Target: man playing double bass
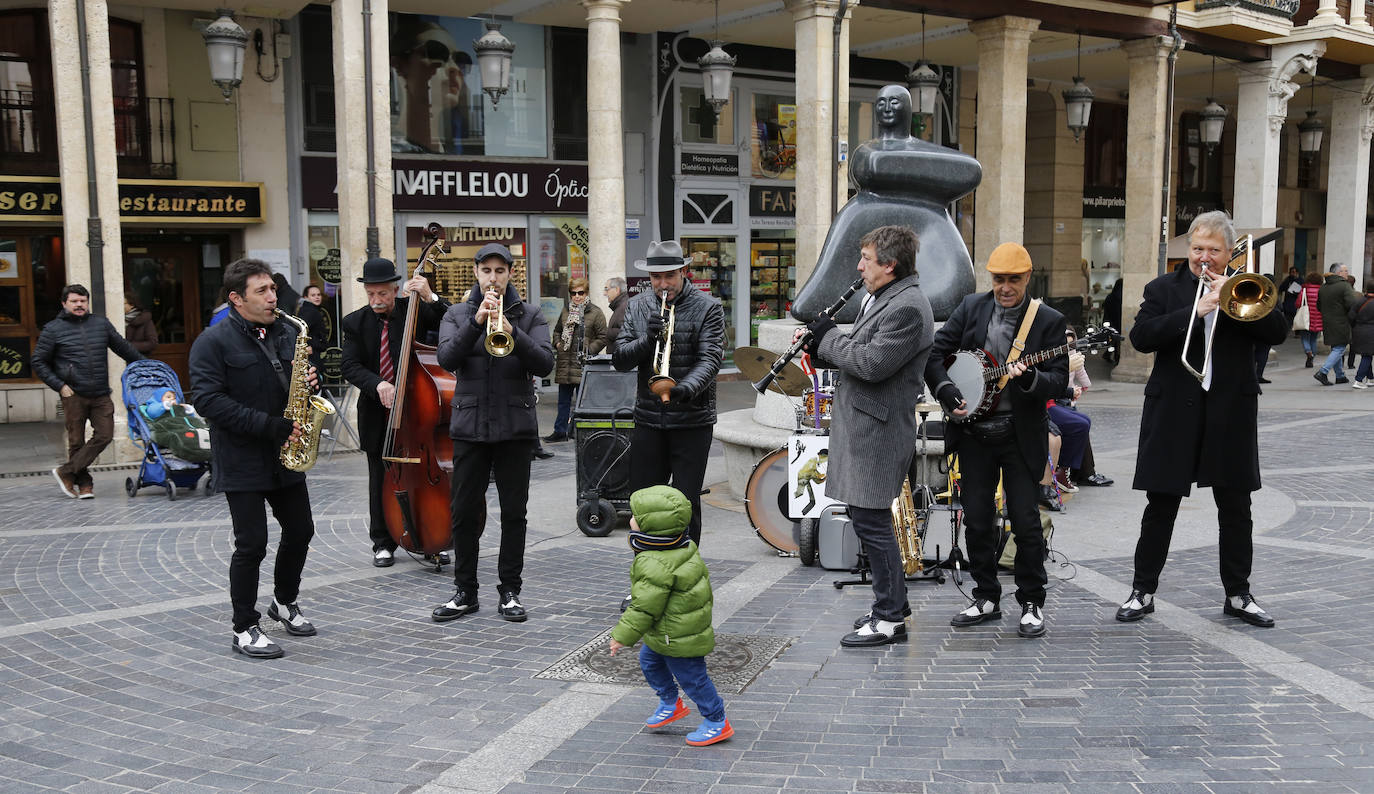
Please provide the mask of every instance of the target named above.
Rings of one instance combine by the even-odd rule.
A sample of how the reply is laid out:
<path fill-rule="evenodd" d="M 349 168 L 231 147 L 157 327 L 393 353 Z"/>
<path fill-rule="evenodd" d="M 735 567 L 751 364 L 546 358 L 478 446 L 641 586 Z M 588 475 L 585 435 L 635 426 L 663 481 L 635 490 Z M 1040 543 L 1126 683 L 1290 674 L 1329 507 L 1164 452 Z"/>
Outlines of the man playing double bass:
<path fill-rule="evenodd" d="M 1016 546 L 1014 565 L 1017 601 L 1023 607 L 1017 634 L 1033 638 L 1045 633 L 1043 610 L 1047 577 L 1044 564 L 1045 544 L 1037 501 L 1039 481 L 1049 458 L 1046 402 L 1067 390 L 1068 358 L 1062 355 L 1031 367 L 1012 361 L 998 404 L 986 415 L 968 423 L 947 422 L 944 449 L 958 452 L 970 570 L 975 582 L 972 604 L 951 618 L 951 626 L 966 627 L 1001 618 L 997 560 L 999 534 L 994 499 L 1000 476 Z M 1025 355 L 1063 345 L 1067 326 L 1062 314 L 1027 297 L 1032 264 L 1028 251 L 1017 243 L 1004 243 L 992 251 L 986 267 L 993 277 L 993 290 L 966 296 L 937 333 L 925 371 L 926 383 L 948 414 L 963 418 L 973 409 L 945 369 L 945 357 L 962 350 L 985 350 L 1001 365 L 1019 342 Z"/>
<path fill-rule="evenodd" d="M 370 529 L 374 567 L 387 567 L 393 564 L 397 543 L 389 534 L 383 510 L 384 446 L 387 425 L 396 394 L 396 375 L 401 370 L 402 357 L 410 352 L 401 350 L 410 298 L 399 295 L 403 275 L 389 258 L 373 258 L 364 263 L 362 276 L 357 279 L 364 287 L 369 304 L 343 317 L 342 373 L 346 381 L 360 389 L 357 410 L 360 445 L 367 455 Z M 425 276 L 417 275 L 405 284 L 407 294 L 419 296 L 419 313 L 414 337 L 421 341 L 436 333 L 449 304 L 432 291 Z"/>

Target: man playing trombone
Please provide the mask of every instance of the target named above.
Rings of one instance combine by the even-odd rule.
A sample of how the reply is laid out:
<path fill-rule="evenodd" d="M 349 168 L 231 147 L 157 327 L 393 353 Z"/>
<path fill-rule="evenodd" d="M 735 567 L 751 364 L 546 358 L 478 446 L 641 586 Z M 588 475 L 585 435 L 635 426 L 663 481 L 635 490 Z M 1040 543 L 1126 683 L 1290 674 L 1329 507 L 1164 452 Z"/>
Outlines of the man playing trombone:
<path fill-rule="evenodd" d="M 1214 210 L 1197 216 L 1190 225 L 1188 266 L 1148 282 L 1129 340 L 1140 353 L 1156 353 L 1153 370 L 1146 385 L 1133 488 L 1148 493 L 1135 555 L 1132 591 L 1116 613 L 1117 621 L 1133 622 L 1154 611 L 1154 595 L 1167 555 L 1181 498 L 1190 494 L 1192 484 L 1212 488 L 1218 516 L 1220 573 L 1225 592 L 1224 613 L 1265 628 L 1275 623 L 1250 594 L 1249 578 L 1252 564 L 1251 492 L 1261 488 L 1257 444 L 1257 397 L 1260 392 L 1254 364 L 1255 347 L 1281 344 L 1289 328 L 1284 313 L 1272 311 L 1246 323 L 1232 317 L 1239 294 L 1221 295 L 1237 234 L 1227 213 Z"/>
<path fill-rule="evenodd" d="M 452 306 L 441 321 L 437 362 L 456 376 L 450 430 L 454 454 L 451 489 L 455 595 L 431 612 L 434 622 L 447 622 L 478 610 L 477 558 L 486 515 L 485 501 L 490 475 L 494 475 L 500 501 L 501 537 L 498 565 L 498 614 L 512 623 L 526 620 L 527 614 L 520 600 L 532 451 L 538 438 L 533 378 L 546 376 L 553 370 L 554 358 L 547 322 L 537 306 L 523 301 L 511 282 L 513 256 L 506 246 L 491 242 L 477 251 L 474 270 L 476 283 L 465 301 Z"/>
<path fill-rule="evenodd" d="M 719 302 L 690 284 L 690 270 L 676 241 L 651 242 L 646 259 L 636 267 L 649 273 L 651 290 L 632 297 L 628 305 L 613 356 L 614 365 L 620 372 L 638 368 L 638 386 L 634 410 L 635 425 L 630 446 L 631 492 L 656 484 L 671 484 L 689 498 L 693 510 L 688 532 L 691 540 L 700 544 L 701 530 L 700 496 L 716 417 L 716 379 L 723 357 L 724 315 Z"/>

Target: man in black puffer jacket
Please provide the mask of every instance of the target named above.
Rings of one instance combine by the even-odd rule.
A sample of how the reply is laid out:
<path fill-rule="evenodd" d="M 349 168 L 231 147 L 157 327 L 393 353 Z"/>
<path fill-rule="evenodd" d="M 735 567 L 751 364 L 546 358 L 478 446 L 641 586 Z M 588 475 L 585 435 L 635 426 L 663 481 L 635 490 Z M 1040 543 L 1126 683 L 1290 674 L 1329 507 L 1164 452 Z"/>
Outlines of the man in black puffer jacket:
<path fill-rule="evenodd" d="M 644 292 L 629 300 L 612 361 L 620 372 L 638 368 L 638 387 L 634 411 L 635 427 L 630 450 L 631 492 L 657 484 L 670 484 L 687 496 L 694 508 L 688 535 L 699 544 L 701 533 L 700 495 L 716 417 L 716 379 L 723 357 L 724 317 L 720 302 L 691 285 L 690 270 L 676 241 L 651 242 L 646 260 L 638 267 L 650 273 L 652 292 Z M 664 292 L 674 315 L 668 376 L 673 383 L 664 380 L 658 394 L 651 388 L 655 373 L 654 354 L 667 320 L 660 316 Z"/>
<path fill-rule="evenodd" d="M 63 311 L 42 329 L 31 358 L 32 370 L 51 388 L 59 393 L 62 400 L 68 446 L 68 461 L 52 470 L 64 493 L 71 498 L 93 498 L 93 480 L 87 468 L 112 441 L 114 409 L 109 383 L 106 349 L 111 350 L 128 362 L 140 360 L 144 357 L 119 334 L 108 320 L 89 314 L 89 291 L 79 283 L 64 287 L 62 298 Z M 84 436 L 88 418 L 94 431 L 89 441 Z"/>

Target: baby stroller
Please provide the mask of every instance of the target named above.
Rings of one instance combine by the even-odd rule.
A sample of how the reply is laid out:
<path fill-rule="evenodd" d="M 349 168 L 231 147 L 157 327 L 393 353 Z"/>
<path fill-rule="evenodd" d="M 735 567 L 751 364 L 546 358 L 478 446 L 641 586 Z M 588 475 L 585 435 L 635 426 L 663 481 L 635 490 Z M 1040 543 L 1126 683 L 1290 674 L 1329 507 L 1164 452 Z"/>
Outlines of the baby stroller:
<path fill-rule="evenodd" d="M 178 489 L 194 490 L 202 477 L 207 475 L 205 494 L 214 492 L 209 452 L 208 429 L 204 420 L 187 404 L 177 376 L 170 366 L 159 360 L 143 359 L 129 364 L 121 377 L 122 397 L 127 412 L 129 437 L 145 452 L 137 476 L 126 478 L 126 492 L 133 498 L 142 487 L 162 486 L 170 499 L 175 501 Z M 169 392 L 175 399 L 166 399 Z"/>

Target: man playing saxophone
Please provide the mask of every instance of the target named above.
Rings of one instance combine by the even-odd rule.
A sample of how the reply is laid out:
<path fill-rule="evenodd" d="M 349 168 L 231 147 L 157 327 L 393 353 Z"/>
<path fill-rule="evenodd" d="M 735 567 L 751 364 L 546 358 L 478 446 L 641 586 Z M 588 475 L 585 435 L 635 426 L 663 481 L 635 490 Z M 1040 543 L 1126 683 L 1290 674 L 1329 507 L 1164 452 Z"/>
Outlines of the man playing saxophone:
<path fill-rule="evenodd" d="M 305 473 L 287 469 L 281 462 L 281 450 L 302 438 L 302 425 L 286 418 L 297 335 L 296 327 L 276 319 L 277 292 L 269 265 L 259 259 L 240 259 L 227 267 L 223 280 L 231 308 L 225 321 L 207 329 L 197 338 L 190 351 L 190 376 L 195 408 L 209 423 L 216 486 L 225 493 L 233 529 L 233 550 L 229 570 L 230 596 L 233 607 L 233 650 L 252 658 L 277 658 L 284 651 L 261 631 L 256 605 L 260 565 L 266 554 L 268 538 L 266 507 L 270 506 L 282 530 L 274 570 L 274 595 L 266 614 L 293 636 L 313 636 L 317 629 L 303 616 L 297 602 L 302 573 L 314 527 Z M 318 385 L 313 366 L 304 371 L 312 393 Z"/>
<path fill-rule="evenodd" d="M 520 600 L 532 453 L 538 438 L 533 379 L 549 375 L 555 362 L 547 323 L 538 307 L 522 300 L 511 281 L 514 258 L 506 246 L 490 242 L 476 253 L 474 272 L 476 283 L 465 301 L 450 307 L 441 321 L 437 359 L 439 364 L 456 375 L 450 434 L 454 444 L 451 492 L 455 595 L 430 613 L 433 621 L 448 622 L 478 610 L 477 564 L 480 538 L 485 528 L 485 501 L 490 475 L 494 475 L 500 502 L 501 537 L 498 564 L 498 614 L 509 622 L 525 622 L 528 613 Z"/>
<path fill-rule="evenodd" d="M 933 335 L 932 308 L 916 282 L 915 259 L 919 245 L 916 233 L 907 226 L 881 226 L 860 238 L 861 256 L 856 266 L 866 289 L 859 316 L 849 333 L 839 333 L 834 322 L 823 316 L 797 332 L 795 339 L 810 338 L 804 346 L 817 366 L 840 371 L 833 404 L 826 495 L 847 504 L 852 526 L 869 559 L 875 599 L 869 612 L 854 623 L 854 631 L 841 638 L 841 644 L 850 647 L 878 646 L 907 640 L 905 617 L 909 614 L 902 556 L 894 531 L 891 510 L 893 500 L 900 495 L 914 450 L 916 405 Z"/>

